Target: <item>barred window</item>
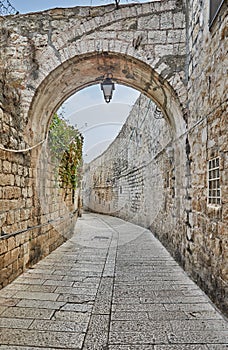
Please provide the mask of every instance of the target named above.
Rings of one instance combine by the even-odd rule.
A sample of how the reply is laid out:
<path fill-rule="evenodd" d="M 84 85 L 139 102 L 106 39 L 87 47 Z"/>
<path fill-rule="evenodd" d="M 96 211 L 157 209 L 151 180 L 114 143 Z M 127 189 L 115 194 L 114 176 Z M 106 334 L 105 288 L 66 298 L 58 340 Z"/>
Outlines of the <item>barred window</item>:
<path fill-rule="evenodd" d="M 221 197 L 220 180 L 219 161 L 219 157 L 209 160 L 208 165 L 208 204 L 221 204 Z"/>
<path fill-rule="evenodd" d="M 218 14 L 220 9 L 225 1 L 226 0 L 210 0 L 210 11 L 209 26 L 212 26 L 213 23 Z"/>

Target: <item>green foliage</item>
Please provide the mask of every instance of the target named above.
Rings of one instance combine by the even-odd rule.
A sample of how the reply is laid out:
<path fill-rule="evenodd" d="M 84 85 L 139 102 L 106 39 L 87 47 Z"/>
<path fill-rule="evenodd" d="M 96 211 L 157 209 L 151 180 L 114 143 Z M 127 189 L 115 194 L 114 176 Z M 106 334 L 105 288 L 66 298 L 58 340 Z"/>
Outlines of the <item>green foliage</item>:
<path fill-rule="evenodd" d="M 49 137 L 49 144 L 52 162 L 53 162 L 57 171 L 57 175 L 60 187 L 65 188 L 76 189 L 78 185 L 81 178 L 82 158 L 83 137 L 77 129 L 71 125 L 68 124 L 66 120 L 55 114 L 53 118 L 52 122 L 50 126 Z"/>

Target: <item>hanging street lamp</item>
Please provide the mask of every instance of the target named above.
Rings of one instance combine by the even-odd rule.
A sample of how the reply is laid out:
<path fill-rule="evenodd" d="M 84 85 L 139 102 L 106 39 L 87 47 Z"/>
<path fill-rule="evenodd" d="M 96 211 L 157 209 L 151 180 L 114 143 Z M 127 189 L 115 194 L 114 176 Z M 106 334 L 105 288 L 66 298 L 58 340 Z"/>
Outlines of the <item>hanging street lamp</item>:
<path fill-rule="evenodd" d="M 103 92 L 106 103 L 109 103 L 111 101 L 113 92 L 115 90 L 115 86 L 112 80 L 113 75 L 111 73 L 107 73 L 102 83 L 101 84 L 101 89 Z"/>

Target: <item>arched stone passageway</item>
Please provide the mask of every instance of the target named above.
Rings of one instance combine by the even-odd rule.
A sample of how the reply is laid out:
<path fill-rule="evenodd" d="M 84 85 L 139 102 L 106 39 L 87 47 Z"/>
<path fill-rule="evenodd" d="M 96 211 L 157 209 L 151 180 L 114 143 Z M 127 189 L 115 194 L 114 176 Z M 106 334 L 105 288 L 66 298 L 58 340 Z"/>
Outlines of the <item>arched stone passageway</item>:
<path fill-rule="evenodd" d="M 52 116 L 65 100 L 74 93 L 84 88 L 101 82 L 106 73 L 112 73 L 114 82 L 129 86 L 138 90 L 153 100 L 164 113 L 175 137 L 182 135 L 186 130 L 186 124 L 184 120 L 181 105 L 176 93 L 166 80 L 160 76 L 147 64 L 130 56 L 109 52 L 97 53 L 95 52 L 84 55 L 77 56 L 65 62 L 52 71 L 44 80 L 35 92 L 28 114 L 28 124 L 25 130 L 25 136 L 31 142 L 39 142 L 47 133 L 49 124 Z"/>
<path fill-rule="evenodd" d="M 162 167 L 157 163 L 157 173 L 161 182 L 155 182 L 153 186 L 145 187 L 144 192 L 158 193 L 154 202 L 153 206 L 157 208 L 155 213 L 150 212 L 149 205 L 143 208 L 148 214 L 143 213 L 136 222 L 147 227 L 157 228 L 160 233 L 176 252 L 176 256 L 181 256 L 185 248 L 186 227 L 179 230 L 184 221 L 187 189 L 185 185 L 185 179 L 187 175 L 186 164 L 187 160 L 185 147 L 186 143 L 186 123 L 184 119 L 182 107 L 177 94 L 166 79 L 162 78 L 158 73 L 147 64 L 133 57 L 119 53 L 106 52 L 98 53 L 94 52 L 74 57 L 55 68 L 42 82 L 36 91 L 32 100 L 28 114 L 28 123 L 25 130 L 25 137 L 28 143 L 36 143 L 46 138 L 50 122 L 53 114 L 65 100 L 74 93 L 86 87 L 101 82 L 105 73 L 112 73 L 115 82 L 135 88 L 159 106 L 166 121 L 167 144 L 162 150 L 165 155 L 165 159 L 161 161 L 170 165 Z M 164 183 L 168 172 L 171 184 L 173 180 L 171 200 L 168 209 L 164 207 Z M 156 166 L 150 159 L 150 169 L 142 175 L 149 185 L 153 171 L 151 167 Z M 40 192 L 45 192 L 45 188 L 40 188 L 41 178 L 40 165 L 38 167 L 36 182 Z M 49 204 L 45 195 L 45 199 L 40 198 L 46 215 L 48 211 Z M 177 240 L 170 238 L 169 229 L 179 231 Z M 124 210 L 114 210 L 121 217 L 125 217 Z M 157 223 L 163 220 L 167 223 L 158 229 Z M 116 158 L 116 166 L 121 168 L 121 160 Z M 110 161 L 102 165 L 108 170 Z M 134 165 L 141 168 L 141 160 Z M 160 127 L 154 124 L 151 130 Z M 127 215 L 127 220 L 132 220 L 131 215 Z M 133 125 L 140 122 L 134 119 Z M 149 119 L 153 119 L 153 115 L 149 114 Z M 113 214 L 113 210 L 106 212 L 109 214 Z M 144 132 L 144 124 L 140 132 Z M 42 179 L 47 177 L 42 173 Z M 154 216 L 159 217 L 154 222 Z M 46 173 L 43 165 L 42 172 Z M 166 218 L 162 218 L 164 213 Z"/>
<path fill-rule="evenodd" d="M 148 153 L 150 167 L 141 175 L 145 184 L 144 193 L 150 193 L 154 200 L 153 207 L 157 207 L 155 211 L 151 210 L 149 202 L 145 202 L 142 213 L 136 221 L 135 214 L 127 215 L 123 209 L 115 210 L 115 215 L 125 218 L 156 230 L 163 242 L 171 246 L 178 258 L 183 255 L 185 250 L 186 228 L 184 222 L 187 198 L 187 189 L 185 185 L 187 175 L 186 136 L 186 123 L 183 116 L 183 108 L 176 92 L 167 81 L 145 62 L 125 54 L 109 52 L 98 53 L 94 52 L 73 57 L 57 67 L 45 78 L 37 89 L 32 100 L 28 114 L 28 124 L 25 130 L 25 137 L 30 137 L 26 141 L 34 144 L 46 138 L 51 118 L 53 114 L 65 100 L 75 92 L 102 81 L 105 73 L 112 73 L 115 82 L 135 88 L 154 102 L 161 110 L 166 121 L 165 128 L 161 133 L 166 133 L 166 144 L 162 149 L 156 150 L 155 154 Z M 164 153 L 164 157 L 161 161 L 164 165 L 154 163 L 152 158 L 158 156 L 159 152 Z M 116 167 L 120 170 L 122 161 L 126 162 L 130 159 L 120 159 L 114 155 Z M 145 161 L 142 152 L 140 161 L 135 163 L 134 167 L 141 167 Z M 106 168 L 105 173 L 109 171 L 110 159 L 100 167 Z M 143 117 L 143 111 L 140 118 L 132 121 L 134 127 Z M 148 128 L 152 132 L 153 128 L 162 128 L 160 124 L 154 125 Z M 154 176 L 160 179 L 151 186 L 151 181 Z M 169 232 L 170 228 L 177 233 L 175 239 Z M 132 188 L 133 192 L 138 190 L 136 181 Z M 167 180 L 171 185 L 166 189 L 164 184 Z M 113 214 L 113 207 L 105 213 Z M 169 199 L 165 196 L 166 191 L 170 191 Z M 154 118 L 150 110 L 149 120 Z M 144 124 L 141 128 L 141 132 L 145 133 Z M 37 183 L 41 182 L 38 174 Z M 105 212 L 102 206 L 99 211 Z M 164 204 L 164 198 L 169 204 Z M 153 172 L 156 167 L 157 175 Z M 165 141 L 161 140 L 161 144 L 165 144 Z M 47 212 L 47 205 L 45 205 L 45 212 Z M 164 220 L 164 225 L 159 224 Z M 91 182 L 89 181 L 88 185 L 90 188 Z M 151 194 L 157 192 L 156 196 Z M 93 170 L 90 175 L 93 176 Z"/>
<path fill-rule="evenodd" d="M 209 29 L 207 18 L 209 11 L 208 3 L 195 2 L 194 6 L 183 0 L 169 0 L 123 6 L 117 10 L 114 5 L 95 7 L 77 7 L 69 9 L 56 9 L 38 13 L 0 18 L 1 36 L 1 98 L 0 102 L 1 132 L 0 193 L 1 253 L 0 258 L 4 260 L 0 283 L 1 288 L 10 282 L 28 266 L 34 263 L 54 249 L 71 235 L 77 216 L 75 202 L 63 207 L 60 196 L 43 210 L 37 188 L 39 181 L 38 170 L 43 170 L 38 165 L 46 145 L 45 140 L 53 113 L 72 94 L 88 86 L 99 83 L 105 73 L 111 72 L 117 82 L 137 89 L 155 102 L 163 112 L 171 135 L 170 153 L 165 151 L 164 161 L 173 165 L 172 182 L 175 189 L 170 207 L 166 206 L 162 215 L 157 218 L 161 225 L 151 227 L 176 258 L 197 281 L 223 308 L 227 305 L 226 296 L 227 276 L 225 264 L 227 241 L 226 227 L 227 217 L 227 203 L 222 194 L 226 193 L 225 172 L 227 168 L 226 133 L 226 111 L 225 42 L 226 32 L 225 27 L 227 12 L 224 4 L 220 10 L 219 20 Z M 216 194 L 216 204 L 209 195 L 208 164 L 218 164 L 219 184 Z M 169 218 L 164 231 L 162 224 L 166 212 L 172 223 L 172 233 L 168 232 Z M 53 197 L 43 189 L 47 198 Z M 211 61 L 219 62 L 212 67 Z"/>
<path fill-rule="evenodd" d="M 55 109 L 71 94 L 79 89 L 95 83 L 105 72 L 104 70 L 112 68 L 117 78 L 125 84 L 132 86 L 153 96 L 162 107 L 165 103 L 168 111 L 173 97 L 178 99 L 185 111 L 186 106 L 185 66 L 186 60 L 185 33 L 185 5 L 177 1 L 170 0 L 165 2 L 159 1 L 143 4 L 136 4 L 128 6 L 123 6 L 117 11 L 114 5 L 95 7 L 77 7 L 70 9 L 57 9 L 29 15 L 16 16 L 2 20 L 2 50 L 4 58 L 2 62 L 4 72 L 3 83 L 5 98 L 3 102 L 3 109 L 15 116 L 15 124 L 20 115 L 20 122 L 18 128 L 17 142 L 25 138 L 31 142 L 33 137 L 37 139 L 37 132 L 29 137 L 29 130 L 38 125 L 39 134 L 43 122 L 43 136 L 46 129 L 45 124 Z M 11 141 L 5 136 L 2 140 L 3 145 L 10 145 Z M 116 62 L 117 66 L 110 67 L 108 62 L 109 58 Z M 50 99 L 51 91 L 55 91 L 56 98 L 54 102 Z M 13 91 L 14 97 L 11 102 L 7 90 Z M 169 85 L 173 88 L 173 92 L 169 90 L 161 92 Z M 166 103 L 165 98 L 169 95 L 173 96 Z M 132 75 L 132 68 L 138 67 Z M 151 14 L 155 15 L 151 24 Z M 42 96 L 41 88 L 46 94 Z M 174 114 L 179 115 L 178 108 Z M 106 54 L 110 57 L 105 59 Z"/>
<path fill-rule="evenodd" d="M 185 46 L 185 22 L 184 5 L 171 1 L 124 6 L 117 10 L 113 5 L 93 8 L 87 7 L 77 7 L 69 9 L 58 9 L 32 14 L 2 18 L 1 22 L 2 40 L 1 44 L 2 56 L 2 92 L 4 97 L 1 104 L 2 127 L 4 131 L 1 135 L 1 143 L 7 150 L 1 151 L 6 162 L 7 177 L 4 181 L 3 201 L 7 211 L 3 211 L 2 232 L 20 237 L 20 231 L 25 237 L 24 241 L 14 240 L 13 249 L 21 250 L 19 267 L 12 274 L 10 261 L 4 264 L 8 272 L 1 283 L 6 284 L 25 268 L 47 254 L 68 237 L 73 228 L 77 213 L 77 205 L 73 203 L 63 203 L 60 196 L 49 189 L 53 182 L 49 177 L 50 171 L 47 161 L 46 137 L 52 116 L 65 99 L 77 91 L 100 81 L 105 73 L 111 72 L 116 82 L 135 88 L 154 100 L 164 112 L 172 130 L 174 138 L 180 136 L 185 130 L 185 122 L 183 116 L 186 100 L 186 88 L 184 82 L 184 70 L 186 53 Z M 154 13 L 153 23 L 151 32 L 151 12 Z M 22 149 L 19 153 L 11 152 L 11 150 Z"/>

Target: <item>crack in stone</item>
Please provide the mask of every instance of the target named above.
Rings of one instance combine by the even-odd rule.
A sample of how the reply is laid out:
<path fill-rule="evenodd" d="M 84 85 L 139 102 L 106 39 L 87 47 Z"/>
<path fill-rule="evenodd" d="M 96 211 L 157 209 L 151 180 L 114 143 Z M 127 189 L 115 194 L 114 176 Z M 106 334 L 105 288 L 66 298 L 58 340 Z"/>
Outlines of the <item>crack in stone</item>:
<path fill-rule="evenodd" d="M 53 50 L 55 55 L 60 63 L 62 63 L 61 56 L 59 52 L 59 50 L 57 50 L 52 41 L 52 37 L 53 27 L 52 29 L 51 24 L 49 21 L 50 27 L 50 28 L 48 32 L 48 44 Z"/>

